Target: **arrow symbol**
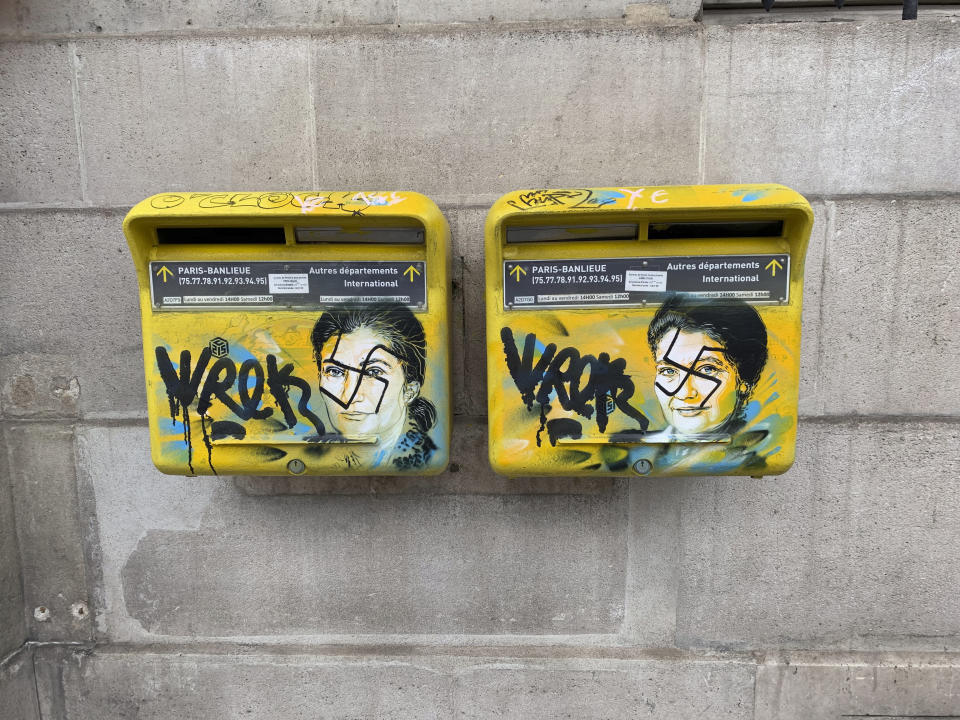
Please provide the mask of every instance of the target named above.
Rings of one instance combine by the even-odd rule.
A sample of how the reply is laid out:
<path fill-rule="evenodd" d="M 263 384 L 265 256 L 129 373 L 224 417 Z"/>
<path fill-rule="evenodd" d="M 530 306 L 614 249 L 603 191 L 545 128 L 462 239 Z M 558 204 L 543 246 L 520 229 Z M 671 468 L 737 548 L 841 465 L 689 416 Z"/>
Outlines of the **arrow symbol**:
<path fill-rule="evenodd" d="M 528 273 L 521 266 L 517 265 L 514 269 L 509 272 L 510 275 L 515 275 L 515 281 L 519 282 L 521 274 L 525 275 Z"/>
<path fill-rule="evenodd" d="M 414 274 L 418 275 L 422 274 L 417 268 L 412 265 L 411 264 L 404 272 L 403 274 L 408 276 L 411 283 L 414 281 Z"/>
<path fill-rule="evenodd" d="M 783 265 L 776 259 L 772 259 L 765 267 L 765 269 L 770 269 L 773 277 L 775 277 L 777 269 L 783 269 Z"/>
<path fill-rule="evenodd" d="M 169 276 L 172 276 L 174 273 L 165 266 L 163 266 L 157 271 L 156 275 L 161 277 L 162 281 L 165 282 L 168 280 Z"/>

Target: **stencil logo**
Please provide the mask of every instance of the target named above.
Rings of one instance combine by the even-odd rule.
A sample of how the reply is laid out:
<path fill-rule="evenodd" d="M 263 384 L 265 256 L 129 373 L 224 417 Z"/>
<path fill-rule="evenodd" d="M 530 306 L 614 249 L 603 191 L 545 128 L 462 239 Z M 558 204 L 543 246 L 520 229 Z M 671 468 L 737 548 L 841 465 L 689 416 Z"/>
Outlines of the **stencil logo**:
<path fill-rule="evenodd" d="M 209 346 L 212 357 L 217 358 L 227 357 L 229 351 L 229 345 L 228 341 L 220 337 L 216 337 L 209 342 Z"/>

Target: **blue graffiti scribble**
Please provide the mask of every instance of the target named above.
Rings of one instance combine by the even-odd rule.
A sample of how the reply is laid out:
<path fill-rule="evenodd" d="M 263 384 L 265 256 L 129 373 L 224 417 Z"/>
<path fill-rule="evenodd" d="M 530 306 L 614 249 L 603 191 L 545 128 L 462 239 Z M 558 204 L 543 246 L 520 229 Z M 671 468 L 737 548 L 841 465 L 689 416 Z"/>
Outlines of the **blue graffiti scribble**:
<path fill-rule="evenodd" d="M 600 192 L 595 192 L 587 202 L 587 204 L 601 206 L 615 203 L 617 199 L 625 198 L 625 195 L 616 191 L 598 191 Z"/>
<path fill-rule="evenodd" d="M 230 354 L 238 366 L 248 360 L 257 360 L 258 358 L 248 349 L 244 346 L 238 344 L 236 345 L 232 345 Z"/>
<path fill-rule="evenodd" d="M 180 430 L 177 426 L 177 421 L 170 418 L 158 418 L 158 428 L 161 433 L 167 433 L 180 432 Z"/>
<path fill-rule="evenodd" d="M 179 439 L 174 441 L 166 441 L 161 444 L 161 453 L 165 459 L 173 459 L 178 462 L 185 463 L 188 461 L 188 450 L 183 441 Z"/>
<path fill-rule="evenodd" d="M 710 462 L 696 462 L 691 464 L 689 468 L 690 472 L 704 475 L 721 474 L 739 469 L 743 464 L 743 457 L 733 456 Z"/>
<path fill-rule="evenodd" d="M 744 419 L 748 424 L 757 418 L 762 407 L 758 401 L 754 400 L 749 402 L 748 402 L 744 410 Z"/>
<path fill-rule="evenodd" d="M 741 202 L 752 202 L 768 195 L 773 191 L 765 189 L 758 189 L 750 190 L 744 188 L 732 191 L 732 196 L 741 198 Z"/>

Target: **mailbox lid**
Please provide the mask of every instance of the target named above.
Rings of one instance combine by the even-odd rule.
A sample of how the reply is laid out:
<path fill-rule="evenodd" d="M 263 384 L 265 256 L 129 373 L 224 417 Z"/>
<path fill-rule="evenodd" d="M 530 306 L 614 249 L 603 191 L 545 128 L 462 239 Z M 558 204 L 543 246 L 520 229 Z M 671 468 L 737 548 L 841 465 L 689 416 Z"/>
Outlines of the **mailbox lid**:
<path fill-rule="evenodd" d="M 448 462 L 450 433 L 448 328 L 449 322 L 449 228 L 438 208 L 424 195 L 402 192 L 311 192 L 307 193 L 167 193 L 143 200 L 130 213 L 124 223 L 139 279 L 152 455 L 157 468 L 170 474 L 355 475 L 441 472 Z"/>
<path fill-rule="evenodd" d="M 813 218 L 808 202 L 796 192 L 777 184 L 533 190 L 505 194 L 491 209 L 486 223 L 488 391 L 491 464 L 506 475 L 581 474 L 634 475 L 778 474 L 789 468 L 794 459 L 804 256 Z M 651 348 L 650 323 L 660 332 Z M 751 362 L 748 355 L 763 355 L 762 363 Z M 694 403 L 696 384 L 706 385 Z"/>

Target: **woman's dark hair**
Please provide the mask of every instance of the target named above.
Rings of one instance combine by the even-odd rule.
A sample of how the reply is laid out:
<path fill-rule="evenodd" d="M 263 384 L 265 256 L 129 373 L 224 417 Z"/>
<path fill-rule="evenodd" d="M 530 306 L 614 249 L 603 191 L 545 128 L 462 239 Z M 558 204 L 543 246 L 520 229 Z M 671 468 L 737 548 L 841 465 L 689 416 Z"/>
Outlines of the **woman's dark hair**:
<path fill-rule="evenodd" d="M 318 369 L 322 368 L 322 346 L 332 337 L 338 334 L 345 335 L 364 327 L 383 337 L 390 352 L 400 360 L 406 382 L 415 382 L 422 387 L 424 380 L 426 357 L 425 334 L 421 323 L 407 307 L 399 304 L 378 304 L 366 306 L 337 309 L 324 312 L 315 324 L 311 336 L 314 356 Z M 436 409 L 430 401 L 418 395 L 408 405 L 408 414 L 421 432 L 426 433 L 436 421 Z"/>
<path fill-rule="evenodd" d="M 726 357 L 736 367 L 738 386 L 740 382 L 747 384 L 747 391 L 742 393 L 738 390 L 738 404 L 734 417 L 741 412 L 747 398 L 759 381 L 768 356 L 767 335 L 764 323 L 755 309 L 741 300 L 729 299 L 714 302 L 699 300 L 679 293 L 670 296 L 658 310 L 648 328 L 647 338 L 651 351 L 656 359 L 657 348 L 664 336 L 672 329 L 688 332 L 702 332 L 722 346 Z"/>

